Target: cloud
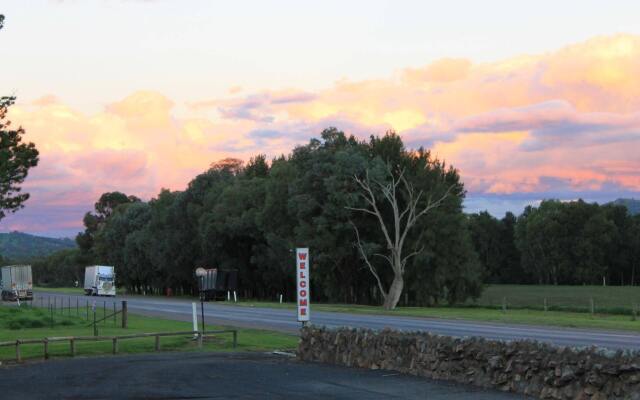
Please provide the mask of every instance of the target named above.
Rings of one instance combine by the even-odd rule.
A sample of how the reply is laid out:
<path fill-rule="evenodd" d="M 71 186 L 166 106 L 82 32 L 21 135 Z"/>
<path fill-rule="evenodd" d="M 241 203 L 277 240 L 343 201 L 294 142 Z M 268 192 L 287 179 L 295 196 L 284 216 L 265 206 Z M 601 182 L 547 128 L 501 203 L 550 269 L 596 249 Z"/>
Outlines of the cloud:
<path fill-rule="evenodd" d="M 54 104 L 59 103 L 59 99 L 54 95 L 50 94 L 41 97 L 33 101 L 32 104 L 38 106 L 45 107 L 43 106 L 48 106 Z"/>
<path fill-rule="evenodd" d="M 277 113 L 282 110 L 283 106 L 310 102 L 316 99 L 316 95 L 312 93 L 293 90 L 284 90 L 286 91 L 263 92 L 249 95 L 243 98 L 205 100 L 194 102 L 188 104 L 191 109 L 196 110 L 210 108 L 216 108 L 222 118 L 234 120 L 237 119 L 243 119 L 257 122 L 268 123 L 273 122 Z"/>
<path fill-rule="evenodd" d="M 186 108 L 154 90 L 136 92 L 92 114 L 81 113 L 51 95 L 11 108 L 11 119 L 27 129 L 26 140 L 35 141 L 42 155 L 41 163 L 30 175 L 24 188 L 34 194 L 26 209 L 2 222 L 4 229 L 32 227 L 34 231 L 80 228 L 82 214 L 90 209 L 98 196 L 106 190 L 120 190 L 149 199 L 163 187 L 179 190 L 213 161 L 227 157 L 246 158 L 261 152 L 270 157 L 287 153 L 331 125 L 363 139 L 395 128 L 409 148 L 427 147 L 434 155 L 458 168 L 471 197 L 509 204 L 509 197 L 521 203 L 560 195 L 564 198 L 640 195 L 640 79 L 640 36 L 624 34 L 597 38 L 538 55 L 526 55 L 478 64 L 465 59 L 442 59 L 421 67 L 404 68 L 391 76 L 365 80 L 341 80 L 321 90 L 284 89 L 249 92 L 238 87 L 229 89 L 229 96 L 185 102 Z M 43 210 L 61 213 L 67 217 L 42 225 Z"/>
<path fill-rule="evenodd" d="M 408 68 L 404 72 L 403 78 L 409 83 L 440 82 L 451 82 L 465 78 L 471 69 L 472 63 L 470 60 L 465 59 L 445 58 L 432 63 L 423 68 L 415 69 Z"/>

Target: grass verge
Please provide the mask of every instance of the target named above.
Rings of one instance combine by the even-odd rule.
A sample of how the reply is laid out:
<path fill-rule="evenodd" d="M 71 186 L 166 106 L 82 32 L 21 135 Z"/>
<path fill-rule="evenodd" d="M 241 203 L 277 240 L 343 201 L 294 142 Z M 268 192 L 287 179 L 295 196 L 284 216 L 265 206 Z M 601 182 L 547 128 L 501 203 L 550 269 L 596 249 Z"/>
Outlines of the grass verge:
<path fill-rule="evenodd" d="M 331 304 L 311 304 L 311 312 L 318 311 L 379 315 L 386 315 L 431 318 L 458 319 L 473 321 L 550 326 L 577 328 L 591 328 L 611 330 L 618 330 L 640 332 L 640 321 L 633 321 L 631 316 L 604 314 L 592 314 L 580 312 L 548 311 L 521 309 L 508 310 L 504 312 L 499 309 L 476 307 L 399 307 L 389 312 L 378 306 Z M 243 301 L 236 303 L 225 302 L 221 304 L 251 307 L 261 307 L 291 309 L 295 309 L 295 304 L 289 303 Z"/>
<path fill-rule="evenodd" d="M 94 333 L 83 318 L 55 316 L 53 328 L 50 324 L 50 316 L 42 310 L 25 307 L 0 306 L 0 341 L 9 341 L 21 339 L 69 336 L 90 336 Z M 111 320 L 99 327 L 99 335 L 123 335 L 135 333 L 189 331 L 193 328 L 191 323 L 135 315 L 129 314 L 128 329 L 116 328 Z M 238 351 L 257 351 L 292 350 L 296 348 L 298 340 L 297 336 L 253 329 L 238 329 Z M 161 350 L 166 351 L 199 351 L 196 342 L 190 336 L 161 338 Z M 138 353 L 154 351 L 154 338 L 126 339 L 119 342 L 119 353 Z M 76 350 L 78 357 L 111 353 L 112 345 L 110 341 L 103 342 L 76 342 Z M 213 351 L 233 351 L 231 334 L 221 334 L 206 340 L 202 350 Z M 41 343 L 34 345 L 21 345 L 22 359 L 42 358 L 43 350 Z M 52 357 L 69 357 L 69 342 L 49 344 L 49 351 Z M 15 347 L 0 347 L 0 360 L 15 360 Z M 14 329 L 10 329 L 11 320 L 39 321 L 22 325 L 13 325 Z M 220 326 L 206 326 L 207 330 L 215 330 L 229 328 Z"/>

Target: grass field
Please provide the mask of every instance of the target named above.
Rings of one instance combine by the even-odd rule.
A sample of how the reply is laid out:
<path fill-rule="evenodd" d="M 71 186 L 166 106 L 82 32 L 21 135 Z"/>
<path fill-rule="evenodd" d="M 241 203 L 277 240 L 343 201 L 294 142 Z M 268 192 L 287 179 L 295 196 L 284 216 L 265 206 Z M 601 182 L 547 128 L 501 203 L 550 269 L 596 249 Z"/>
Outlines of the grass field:
<path fill-rule="evenodd" d="M 0 341 L 9 341 L 20 339 L 68 336 L 91 336 L 94 332 L 83 317 L 54 315 L 54 327 L 50 327 L 50 315 L 44 310 L 26 307 L 0 306 Z M 99 327 L 99 335 L 122 335 L 134 333 L 192 331 L 191 323 L 140 316 L 129 314 L 127 330 L 117 327 L 110 321 L 104 326 Z M 250 351 L 291 350 L 297 346 L 297 336 L 252 329 L 238 329 L 238 351 Z M 162 350 L 198 351 L 197 344 L 189 335 L 182 337 L 165 337 L 160 340 Z M 122 340 L 119 345 L 119 353 L 149 352 L 154 351 L 154 339 L 150 338 Z M 77 356 L 84 356 L 111 353 L 111 342 L 78 342 L 76 346 Z M 228 351 L 233 350 L 231 334 L 221 334 L 204 342 L 204 350 Z M 23 358 L 42 358 L 42 344 L 35 345 L 23 345 L 21 350 Z M 51 357 L 63 357 L 69 355 L 69 342 L 49 344 Z M 15 358 L 15 347 L 1 347 L 0 352 L 0 360 L 10 360 Z M 207 330 L 225 329 L 219 326 L 206 326 Z"/>
<path fill-rule="evenodd" d="M 488 285 L 477 302 L 467 302 L 467 305 L 475 305 L 492 308 L 501 308 L 504 299 L 508 308 L 522 308 L 538 310 L 544 310 L 545 299 L 549 310 L 591 312 L 591 300 L 593 299 L 595 311 L 600 313 L 623 314 L 631 315 L 632 307 L 640 305 L 640 287 L 624 286 L 562 286 L 540 285 Z"/>

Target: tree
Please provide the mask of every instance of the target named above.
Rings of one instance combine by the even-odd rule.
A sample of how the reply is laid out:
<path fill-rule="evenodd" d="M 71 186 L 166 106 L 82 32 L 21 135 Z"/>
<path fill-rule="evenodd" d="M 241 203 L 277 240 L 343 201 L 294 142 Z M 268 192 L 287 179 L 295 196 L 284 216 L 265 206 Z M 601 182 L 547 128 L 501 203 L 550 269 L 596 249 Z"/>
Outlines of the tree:
<path fill-rule="evenodd" d="M 15 103 L 15 97 L 2 97 L 0 100 L 0 221 L 6 216 L 6 212 L 12 213 L 24 207 L 24 203 L 28 200 L 30 194 L 21 192 L 21 185 L 27 177 L 29 170 L 37 165 L 39 160 L 39 155 L 38 151 L 33 143 L 23 143 L 22 141 L 25 131 L 21 126 L 16 129 L 11 129 L 11 123 L 6 117 L 9 107 Z M 2 24 L 2 18 L 0 18 L 0 28 Z"/>
<path fill-rule="evenodd" d="M 108 219 L 114 212 L 118 206 L 125 204 L 140 202 L 139 198 L 116 191 L 103 193 L 94 206 L 95 213 L 87 212 L 84 217 L 83 222 L 86 230 L 77 234 L 76 238 L 76 242 L 82 251 L 86 253 L 90 253 L 93 247 L 96 234 L 102 229 Z"/>
<path fill-rule="evenodd" d="M 388 310 L 395 308 L 403 291 L 405 270 L 408 260 L 422 252 L 424 247 L 416 248 L 412 251 L 405 253 L 405 246 L 410 232 L 417 222 L 430 211 L 440 206 L 445 199 L 450 195 L 454 185 L 449 186 L 442 194 L 433 199 L 433 193 L 426 195 L 422 190 L 416 191 L 415 187 L 404 177 L 405 171 L 401 170 L 397 176 L 393 173 L 392 167 L 387 164 L 386 173 L 387 182 L 382 182 L 371 178 L 368 169 L 364 179 L 354 175 L 354 180 L 362 190 L 361 195 L 367 207 L 347 207 L 350 209 L 372 215 L 377 219 L 379 228 L 383 234 L 387 254 L 376 253 L 375 255 L 381 257 L 386 260 L 393 273 L 392 283 L 386 289 L 377 270 L 371 262 L 363 246 L 359 230 L 357 226 L 353 224 L 359 250 L 368 268 L 375 278 L 379 289 L 384 299 L 384 308 Z M 385 220 L 385 215 L 381 210 L 384 204 L 391 209 L 391 221 Z M 380 195 L 382 195 L 383 204 L 379 204 Z M 426 197 L 426 203 L 422 200 Z"/>

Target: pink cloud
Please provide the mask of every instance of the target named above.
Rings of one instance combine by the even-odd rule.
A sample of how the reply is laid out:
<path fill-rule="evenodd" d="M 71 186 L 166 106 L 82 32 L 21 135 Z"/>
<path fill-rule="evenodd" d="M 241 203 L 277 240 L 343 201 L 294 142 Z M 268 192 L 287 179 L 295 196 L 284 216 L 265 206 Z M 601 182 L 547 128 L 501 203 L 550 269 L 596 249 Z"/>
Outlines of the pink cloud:
<path fill-rule="evenodd" d="M 476 63 L 463 59 L 443 59 L 423 67 L 403 69 L 393 76 L 363 81 L 340 81 L 329 87 L 312 92 L 298 89 L 266 90 L 250 94 L 233 87 L 229 97 L 186 102 L 186 111 L 181 114 L 174 109 L 175 101 L 153 91 L 135 92 L 93 114 L 80 113 L 49 94 L 31 104 L 16 105 L 11 111 L 11 119 L 27 128 L 27 139 L 35 142 L 43 155 L 40 165 L 31 173 L 24 188 L 33 194 L 26 209 L 2 222 L 2 226 L 26 226 L 21 218 L 37 221 L 48 210 L 65 216 L 50 220 L 53 230 L 78 223 L 103 191 L 118 190 L 150 199 L 163 187 L 182 190 L 189 180 L 216 160 L 231 156 L 246 159 L 259 152 L 272 156 L 287 153 L 331 125 L 363 139 L 395 127 L 410 147 L 430 147 L 435 155 L 459 168 L 469 192 L 494 196 L 504 194 L 535 193 L 537 198 L 562 192 L 640 193 L 640 79 L 640 36 L 618 35 L 597 38 L 539 55 L 527 55 L 486 63 Z M 34 221 L 33 230 L 42 229 Z"/>

